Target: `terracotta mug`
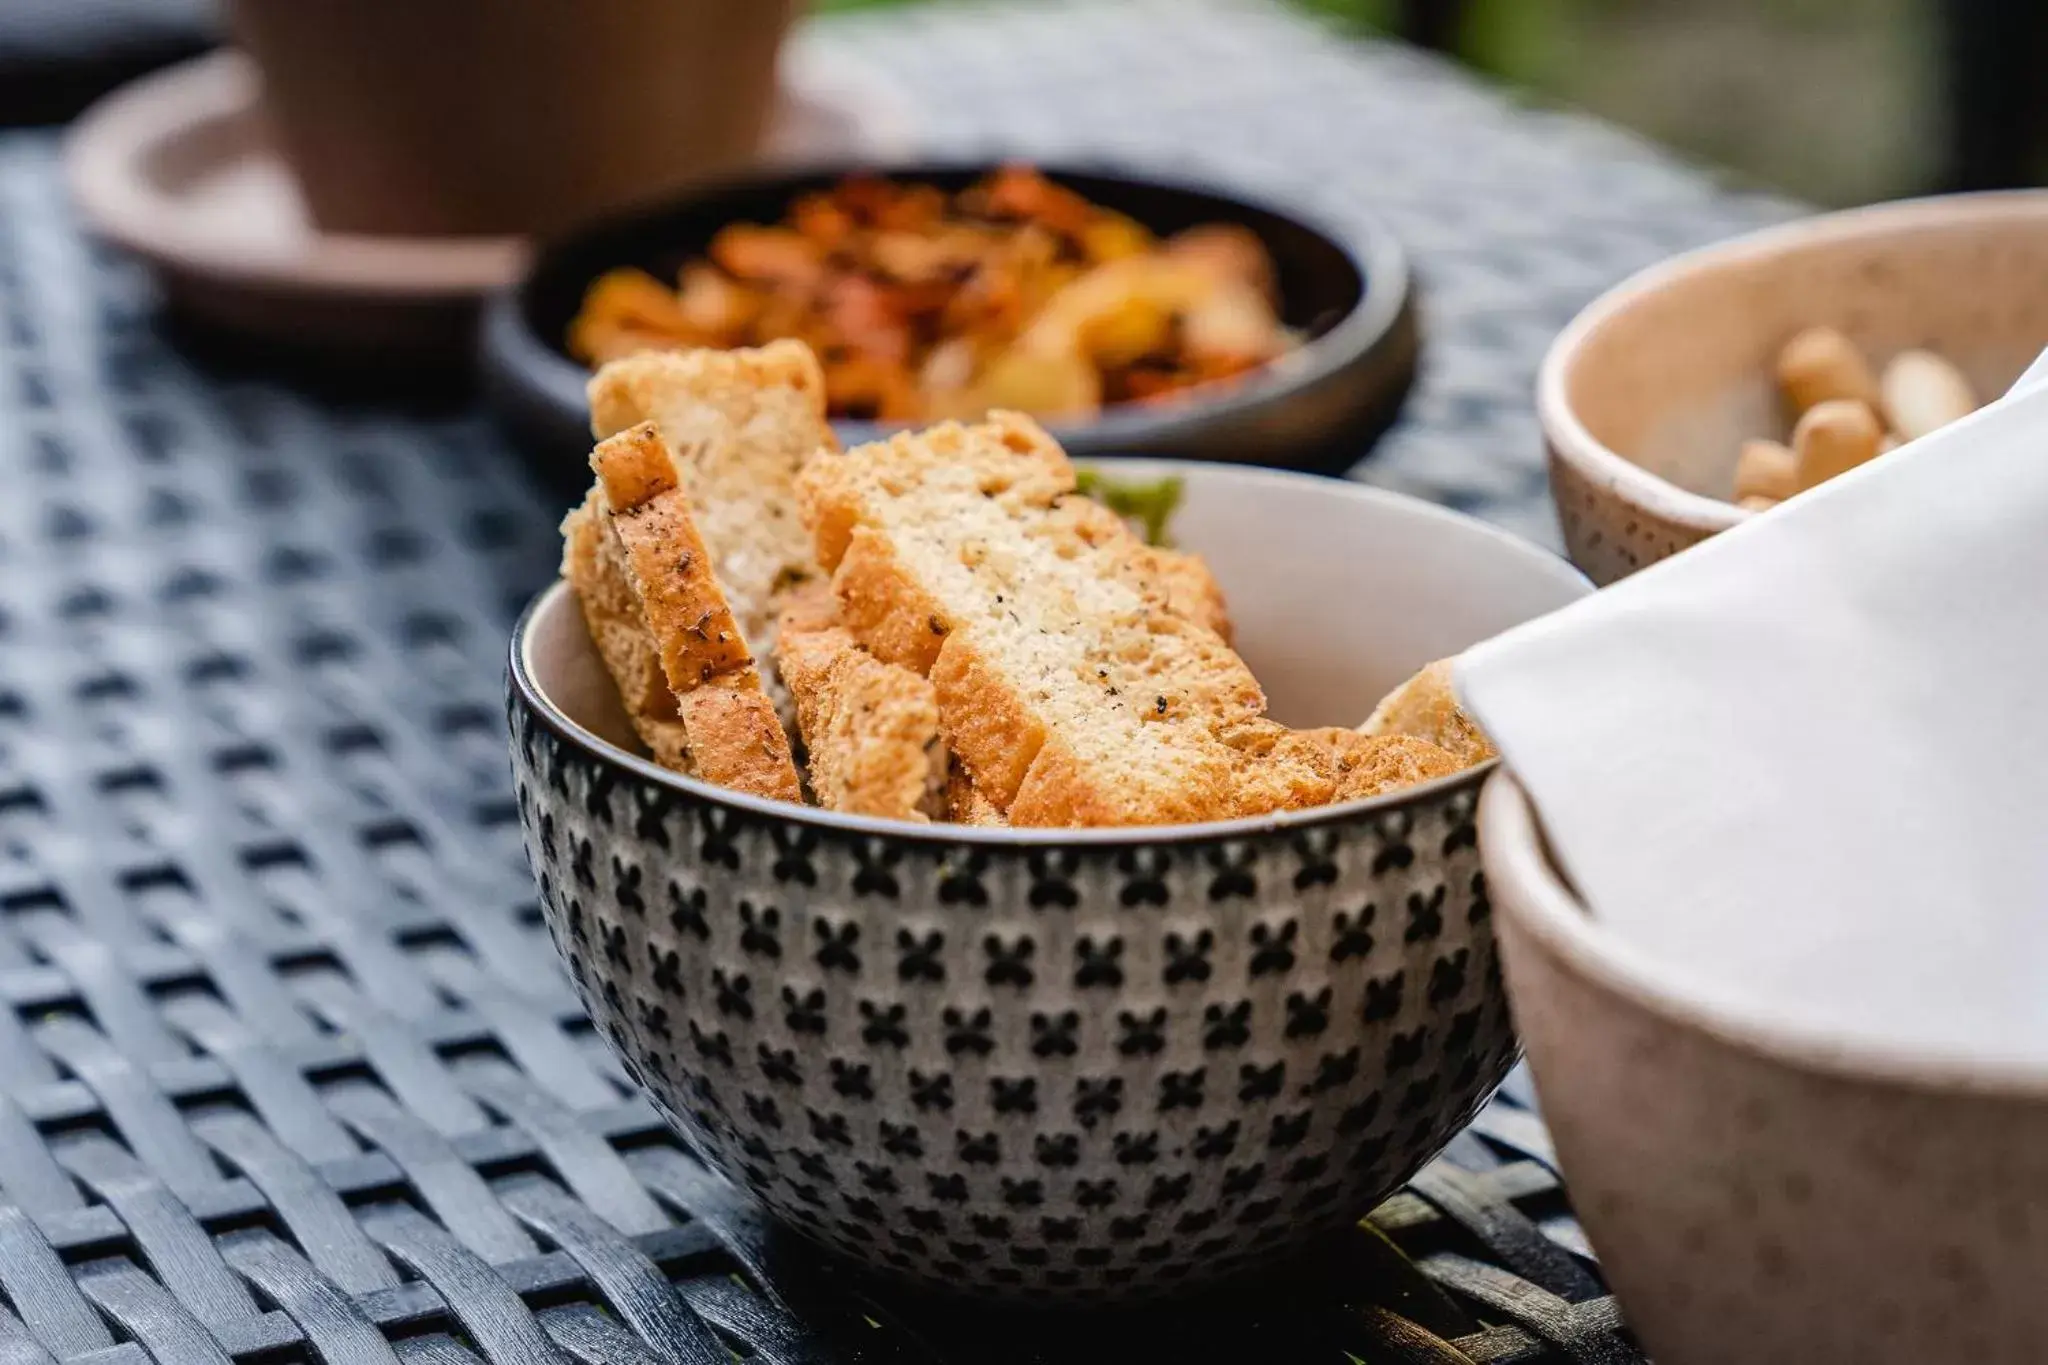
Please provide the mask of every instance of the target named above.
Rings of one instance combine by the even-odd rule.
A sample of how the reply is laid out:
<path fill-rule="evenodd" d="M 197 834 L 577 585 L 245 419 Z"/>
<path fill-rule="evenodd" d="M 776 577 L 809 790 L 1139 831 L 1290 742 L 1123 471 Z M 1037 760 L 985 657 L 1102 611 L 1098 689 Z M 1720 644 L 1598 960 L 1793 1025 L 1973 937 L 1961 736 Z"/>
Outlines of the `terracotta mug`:
<path fill-rule="evenodd" d="M 232 29 L 264 71 L 266 104 L 315 222 L 332 231 L 428 235 L 546 234 L 585 217 L 748 162 L 761 144 L 775 100 L 777 52 L 799 0 L 426 0 L 368 4 L 355 0 L 229 0 Z"/>

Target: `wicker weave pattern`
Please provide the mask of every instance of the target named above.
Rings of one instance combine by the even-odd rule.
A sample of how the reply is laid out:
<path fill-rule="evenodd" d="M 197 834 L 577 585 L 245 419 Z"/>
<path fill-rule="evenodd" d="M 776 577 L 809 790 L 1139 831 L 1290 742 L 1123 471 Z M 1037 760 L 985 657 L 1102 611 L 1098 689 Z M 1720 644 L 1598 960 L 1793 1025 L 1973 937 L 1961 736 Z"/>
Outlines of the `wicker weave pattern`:
<path fill-rule="evenodd" d="M 1189 1309 L 1074 1320 L 1015 1319 L 907 1300 L 821 1261 L 687 1158 L 595 1039 L 556 967 L 519 849 L 499 716 L 500 647 L 512 611 L 553 571 L 553 518 L 476 415 L 421 418 L 334 403 L 196 368 L 155 335 L 139 275 L 85 246 L 64 214 L 50 139 L 0 138 L 0 998 L 0 1361 L 690 1361 L 1225 1359 L 1633 1360 L 1547 1162 L 1547 1141 L 1517 1081 L 1431 1169 L 1374 1216 L 1381 1234 L 1350 1233 L 1282 1283 Z M 1521 411 L 1541 342 L 1593 287 L 1646 258 L 1765 216 L 1595 127 L 1509 113 L 1494 97 L 1403 54 L 1348 46 L 1258 8 L 1151 3 L 860 18 L 808 37 L 890 74 L 927 115 L 938 150 L 1107 148 L 1126 157 L 1199 146 L 1204 170 L 1343 210 L 1372 203 L 1417 243 L 1436 347 L 1410 417 L 1366 475 L 1543 531 L 1538 450 Z"/>

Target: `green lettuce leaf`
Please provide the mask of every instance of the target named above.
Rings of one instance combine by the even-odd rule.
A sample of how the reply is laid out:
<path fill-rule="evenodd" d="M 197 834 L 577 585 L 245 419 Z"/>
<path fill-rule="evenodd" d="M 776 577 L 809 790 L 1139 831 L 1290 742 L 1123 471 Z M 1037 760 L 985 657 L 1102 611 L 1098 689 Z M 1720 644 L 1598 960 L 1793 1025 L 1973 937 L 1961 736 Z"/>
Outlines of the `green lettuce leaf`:
<path fill-rule="evenodd" d="M 1184 480 L 1174 476 L 1152 481 L 1117 479 L 1094 468 L 1084 467 L 1077 470 L 1077 488 L 1079 492 L 1101 503 L 1128 520 L 1135 522 L 1148 544 L 1163 547 L 1173 546 L 1168 524 L 1184 498 Z"/>

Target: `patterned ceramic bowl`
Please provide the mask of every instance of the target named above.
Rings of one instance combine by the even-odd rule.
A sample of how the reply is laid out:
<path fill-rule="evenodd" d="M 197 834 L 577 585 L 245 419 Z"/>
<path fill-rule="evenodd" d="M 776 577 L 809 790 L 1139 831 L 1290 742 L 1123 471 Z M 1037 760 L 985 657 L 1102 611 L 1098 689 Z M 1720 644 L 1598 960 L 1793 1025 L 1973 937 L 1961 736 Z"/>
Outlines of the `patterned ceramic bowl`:
<path fill-rule="evenodd" d="M 1552 492 L 1572 560 L 1603 586 L 1725 529 L 1750 515 L 1732 503 L 1734 466 L 1744 438 L 1785 434 L 1772 378 L 1777 350 L 1797 331 L 1823 322 L 1841 328 L 1878 362 L 1908 347 L 1930 347 L 1963 367 L 1983 398 L 2002 393 L 2048 341 L 2048 190 L 1929 199 L 1842 212 L 1774 228 L 1665 262 L 1622 283 L 1585 310 L 1553 343 L 1538 380 L 1538 409 L 1549 453 Z"/>
<path fill-rule="evenodd" d="M 567 589 L 554 587 L 531 607 L 513 639 L 510 700 L 518 804 L 548 921 L 584 1001 L 629 1067 L 703 1156 L 797 1228 L 859 1260 L 957 1292 L 1079 1301 L 1155 1293 L 1230 1274 L 1365 1212 L 1442 1146 L 1495 1087 L 1514 1057 L 1472 821 L 1483 768 L 1378 800 L 1231 824 L 1131 831 L 985 830 L 854 818 L 740 796 L 658 769 L 630 752 L 616 701 Z M 1460 516 L 1359 486 L 1225 466 L 1154 464 L 1124 471 L 1186 476 L 1178 539 L 1207 555 L 1231 597 L 1241 646 L 1289 723 L 1357 723 L 1380 693 L 1418 666 L 1578 596 L 1586 585 L 1564 562 Z"/>
<path fill-rule="evenodd" d="M 1535 815 L 1521 789 L 1503 774 L 1487 786 L 1480 824 L 1512 999 L 1574 1203 L 1634 1330 L 1660 1365 L 1806 1365 L 1852 1361 L 1862 1365 L 2032 1365 L 2048 1333 L 2048 1071 L 1879 1046 L 1704 1000 L 1665 964 L 1602 928 L 1554 869 Z"/>

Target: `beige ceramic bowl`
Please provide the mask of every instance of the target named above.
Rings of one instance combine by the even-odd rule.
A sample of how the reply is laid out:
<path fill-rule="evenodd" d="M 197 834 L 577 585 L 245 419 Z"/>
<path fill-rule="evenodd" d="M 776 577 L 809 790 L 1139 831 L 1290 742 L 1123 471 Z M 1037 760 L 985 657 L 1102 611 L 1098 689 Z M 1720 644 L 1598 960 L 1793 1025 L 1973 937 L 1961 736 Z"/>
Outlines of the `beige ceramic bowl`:
<path fill-rule="evenodd" d="M 1630 1322 L 1659 1365 L 2037 1363 L 2048 1334 L 2048 1073 L 1981 1067 L 1805 1037 L 1691 1002 L 1653 962 L 1602 930 L 1556 873 L 1522 789 L 1498 775 L 1481 798 L 1481 844 L 1513 1008 L 1575 1205 Z"/>
<path fill-rule="evenodd" d="M 1551 486 L 1570 557 L 1602 586 L 1730 527 L 1747 515 L 1729 502 L 1738 447 L 1744 438 L 1786 434 L 1771 375 L 1777 350 L 1794 332 L 1822 322 L 1840 327 L 1879 363 L 1902 348 L 1930 347 L 1959 364 L 1984 397 L 1999 394 L 2048 343 L 2048 190 L 1918 200 L 1833 214 L 1768 230 L 1676 258 L 1634 276 L 1592 304 L 1553 343 L 1538 380 L 1538 406 L 1550 459 Z"/>

